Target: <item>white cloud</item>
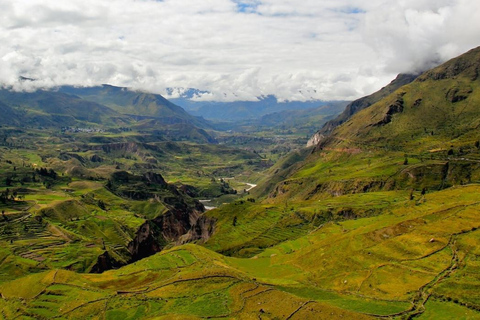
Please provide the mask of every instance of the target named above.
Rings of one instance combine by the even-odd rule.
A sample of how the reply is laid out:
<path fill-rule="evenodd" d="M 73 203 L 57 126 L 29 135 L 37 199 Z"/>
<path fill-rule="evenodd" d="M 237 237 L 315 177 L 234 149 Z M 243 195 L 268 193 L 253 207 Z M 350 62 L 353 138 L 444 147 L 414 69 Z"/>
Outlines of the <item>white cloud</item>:
<path fill-rule="evenodd" d="M 322 99 L 352 99 L 374 91 L 387 83 L 399 72 L 412 71 L 452 57 L 477 45 L 480 12 L 477 0 L 406 0 L 398 1 L 376 0 L 234 0 L 163 0 L 72 0 L 68 1 L 40 0 L 0 0 L 0 83 L 18 88 L 26 83 L 18 83 L 19 76 L 39 79 L 33 84 L 45 87 L 64 84 L 93 85 L 104 83 L 161 92 L 167 87 L 193 87 L 213 92 L 202 98 L 227 99 L 254 99 L 259 95 L 275 94 L 281 99 L 288 100 L 317 98 Z"/>
<path fill-rule="evenodd" d="M 480 2 L 473 0 L 403 0 L 374 8 L 366 14 L 363 32 L 366 43 L 371 44 L 385 61 L 387 71 L 396 72 L 412 72 L 425 70 L 479 45 L 480 25 Z"/>

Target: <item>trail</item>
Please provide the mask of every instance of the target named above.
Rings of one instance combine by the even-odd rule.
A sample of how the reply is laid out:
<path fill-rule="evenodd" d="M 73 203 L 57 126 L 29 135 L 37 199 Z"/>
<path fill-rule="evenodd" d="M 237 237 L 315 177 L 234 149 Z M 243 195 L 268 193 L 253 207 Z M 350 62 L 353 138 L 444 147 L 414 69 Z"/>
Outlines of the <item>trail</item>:
<path fill-rule="evenodd" d="M 249 188 L 244 191 L 248 192 L 254 188 L 258 186 L 255 184 L 248 183 L 244 182 L 241 182 L 249 186 Z"/>
<path fill-rule="evenodd" d="M 206 206 L 205 204 L 210 202 L 213 200 L 199 200 L 200 203 L 202 203 L 207 211 L 215 209 L 217 207 L 211 206 Z"/>
<path fill-rule="evenodd" d="M 425 310 L 425 306 L 432 294 L 435 287 L 443 280 L 451 276 L 457 269 L 460 262 L 460 257 L 459 257 L 456 245 L 456 237 L 458 236 L 476 231 L 479 228 L 472 228 L 474 229 L 452 234 L 446 247 L 450 247 L 452 254 L 449 266 L 445 269 L 435 276 L 433 280 L 419 288 L 415 296 L 412 301 L 412 307 L 408 310 L 394 314 L 387 315 L 365 314 L 382 318 L 388 318 L 402 316 L 408 319 L 412 319 L 422 314 Z"/>

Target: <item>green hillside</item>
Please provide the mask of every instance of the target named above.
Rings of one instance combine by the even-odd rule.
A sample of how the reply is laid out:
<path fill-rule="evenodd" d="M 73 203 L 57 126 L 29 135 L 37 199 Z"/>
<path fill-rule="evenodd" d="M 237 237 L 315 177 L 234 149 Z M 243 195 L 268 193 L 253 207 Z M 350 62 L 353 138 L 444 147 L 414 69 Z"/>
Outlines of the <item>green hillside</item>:
<path fill-rule="evenodd" d="M 183 123 L 187 123 L 202 128 L 210 128 L 209 123 L 200 118 L 193 117 L 180 107 L 172 103 L 160 95 L 143 92 L 139 92 L 125 88 L 118 87 L 107 85 L 81 88 L 73 87 L 61 87 L 59 91 L 79 96 L 88 101 L 92 101 L 107 106 L 120 113 L 135 116 L 139 120 L 153 118 L 159 121 L 159 125 L 165 125 Z"/>
<path fill-rule="evenodd" d="M 10 110 L 6 115 L 12 118 L 22 119 L 23 123 L 30 126 L 34 126 L 49 127 L 54 126 L 58 127 L 67 126 L 88 126 L 97 127 L 101 125 L 108 126 L 119 126 L 128 125 L 132 121 L 129 117 L 122 115 L 107 107 L 99 104 L 84 100 L 76 96 L 62 93 L 46 91 L 38 91 L 30 93 L 26 92 L 16 92 L 3 89 L 0 92 L 0 100 L 3 106 L 8 106 Z M 19 123 L 14 121 L 12 124 Z M 11 114 L 13 111 L 15 115 Z"/>
<path fill-rule="evenodd" d="M 458 279 L 476 267 L 475 258 L 468 257 L 470 248 L 460 254 L 458 248 L 476 241 L 479 223 L 475 207 L 479 203 L 478 188 L 480 181 L 480 158 L 478 126 L 480 97 L 478 74 L 480 63 L 480 49 L 478 48 L 422 75 L 415 81 L 394 91 L 383 99 L 354 115 L 313 148 L 291 154 L 267 171 L 251 194 L 263 201 L 236 203 L 207 214 L 219 220 L 216 232 L 205 245 L 215 251 L 249 260 L 270 257 L 267 267 L 276 259 L 279 265 L 301 267 L 293 274 L 308 274 L 308 281 L 329 292 L 355 294 L 368 299 L 379 298 L 395 301 L 410 301 L 413 307 L 400 313 L 398 317 L 451 318 L 450 313 L 442 314 L 442 310 L 451 310 L 472 319 L 480 317 L 475 310 L 480 309 L 469 289 L 479 285 L 471 278 L 460 284 Z M 314 291 L 305 282 L 296 292 L 312 297 Z M 358 232 L 363 235 L 359 238 L 349 238 Z M 282 260 L 282 254 L 288 254 L 286 260 Z M 337 232 L 344 240 L 336 237 Z M 268 271 L 263 275 L 275 274 Z M 321 239 L 321 245 L 314 244 Z"/>
<path fill-rule="evenodd" d="M 191 116 L 184 110 L 158 95 L 136 92 L 121 88 L 109 86 L 83 88 L 63 87 L 55 91 L 38 90 L 34 92 L 17 92 L 6 89 L 0 89 L 0 110 L 4 116 L 0 120 L 0 125 L 9 126 L 25 126 L 29 128 L 63 128 L 63 130 L 93 132 L 106 131 L 116 133 L 123 131 L 136 131 L 149 136 L 149 141 L 188 141 L 200 143 L 214 143 L 215 139 L 204 129 L 210 129 L 210 125 L 205 120 Z"/>
<path fill-rule="evenodd" d="M 333 119 L 325 123 L 320 130 L 319 129 L 309 142 L 310 145 L 316 144 L 326 136 L 330 135 L 334 129 L 345 122 L 358 112 L 368 107 L 386 97 L 399 88 L 414 81 L 418 75 L 410 74 L 399 74 L 391 83 L 372 94 L 356 100 L 347 105 L 343 112 Z"/>

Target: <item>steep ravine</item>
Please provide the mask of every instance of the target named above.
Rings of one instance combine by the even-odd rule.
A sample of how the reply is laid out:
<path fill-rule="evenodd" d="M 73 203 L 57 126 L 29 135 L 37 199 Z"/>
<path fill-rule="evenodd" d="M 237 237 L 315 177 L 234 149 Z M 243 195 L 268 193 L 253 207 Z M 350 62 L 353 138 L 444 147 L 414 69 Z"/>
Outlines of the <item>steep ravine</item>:
<path fill-rule="evenodd" d="M 152 219 L 148 219 L 139 227 L 131 241 L 122 249 L 122 253 L 111 251 L 106 251 L 98 257 L 96 264 L 91 268 L 91 272 L 98 273 L 140 260 L 161 251 L 166 247 L 200 240 L 207 241 L 213 233 L 215 220 L 204 216 L 205 208 L 203 204 L 191 197 L 186 193 L 172 184 L 167 183 L 159 173 L 148 172 L 142 175 L 134 175 L 125 171 L 118 171 L 111 175 L 106 187 L 111 192 L 125 199 L 137 201 L 148 201 L 153 200 L 166 208 L 164 212 Z"/>
<path fill-rule="evenodd" d="M 139 229 L 135 237 L 128 245 L 128 249 L 132 256 L 132 262 L 152 255 L 162 250 L 168 245 L 172 243 L 181 244 L 198 240 L 207 241 L 213 232 L 214 226 L 214 220 L 203 216 L 204 209 L 202 204 L 198 203 L 197 207 L 192 209 L 188 207 L 181 209 L 173 208 L 164 214 L 154 219 L 146 221 Z"/>

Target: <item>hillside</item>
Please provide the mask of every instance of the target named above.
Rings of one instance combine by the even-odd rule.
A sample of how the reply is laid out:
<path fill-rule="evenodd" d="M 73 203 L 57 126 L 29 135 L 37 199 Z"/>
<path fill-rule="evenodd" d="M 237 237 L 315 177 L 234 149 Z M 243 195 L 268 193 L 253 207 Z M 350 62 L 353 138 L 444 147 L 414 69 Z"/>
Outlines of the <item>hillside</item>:
<path fill-rule="evenodd" d="M 370 189 L 415 188 L 437 188 L 471 180 L 477 175 L 478 143 L 477 130 L 480 112 L 476 106 L 480 103 L 479 83 L 476 73 L 479 67 L 479 49 L 477 48 L 432 70 L 421 75 L 413 82 L 403 86 L 369 107 L 361 110 L 320 140 L 312 154 L 305 154 L 302 161 L 295 162 L 296 169 L 284 176 L 283 186 L 277 185 L 277 194 L 289 193 L 282 188 L 292 188 L 304 181 L 313 189 L 307 192 L 304 185 L 301 193 L 295 193 L 294 197 L 307 198 L 309 193 L 313 194 L 318 190 L 329 189 L 323 184 L 335 185 L 339 192 L 348 187 L 349 192 L 364 192 Z M 271 177 L 275 178 L 276 167 L 271 169 Z M 275 190 L 269 189 L 264 195 Z M 443 179 L 438 178 L 443 173 Z"/>
<path fill-rule="evenodd" d="M 0 114 L 2 114 L 2 116 L 0 119 L 0 125 L 12 125 L 14 126 L 19 124 L 20 122 L 20 118 L 18 114 L 10 107 L 4 103 L 0 101 Z"/>
<path fill-rule="evenodd" d="M 183 123 L 187 123 L 203 129 L 211 127 L 205 120 L 190 115 L 183 109 L 161 96 L 162 95 L 134 91 L 129 89 L 107 85 L 102 86 L 77 88 L 78 87 L 60 87 L 59 91 L 79 96 L 85 100 L 94 102 L 105 105 L 122 114 L 133 116 L 138 120 L 149 119 L 153 119 L 160 124 L 167 125 Z"/>
<path fill-rule="evenodd" d="M 0 125 L 17 126 L 21 124 L 31 128 L 54 128 L 66 130 L 103 131 L 116 132 L 133 130 L 142 133 L 146 141 L 190 141 L 200 143 L 215 143 L 215 138 L 205 130 L 211 127 L 205 120 L 191 116 L 182 109 L 158 95 L 130 91 L 124 88 L 108 86 L 99 87 L 83 88 L 63 87 L 56 91 L 38 90 L 34 92 L 17 92 L 5 89 L 0 90 L 0 110 L 5 116 L 0 121 Z"/>
<path fill-rule="evenodd" d="M 415 80 L 418 75 L 404 74 L 399 74 L 389 85 L 372 94 L 354 101 L 347 105 L 343 112 L 335 118 L 329 121 L 322 126 L 322 128 L 313 135 L 307 144 L 307 147 L 312 146 L 318 143 L 326 137 L 331 134 L 334 129 L 346 121 L 356 113 L 368 107 L 384 98 L 399 88 Z"/>
<path fill-rule="evenodd" d="M 268 170 L 256 189 L 252 189 L 252 196 L 263 201 L 236 203 L 207 214 L 219 220 L 216 231 L 206 246 L 214 251 L 248 260 L 264 258 L 266 266 L 294 266 L 303 270 L 296 274 L 308 274 L 308 281 L 325 290 L 372 299 L 386 299 L 400 303 L 410 301 L 412 306 L 395 315 L 401 318 L 450 319 L 452 314 L 468 314 L 467 318 L 477 319 L 480 301 L 472 296 L 470 289 L 479 286 L 478 279 L 460 280 L 477 267 L 468 243 L 478 243 L 480 221 L 474 211 L 479 202 L 478 187 L 480 180 L 480 153 L 478 127 L 480 112 L 476 107 L 480 104 L 478 72 L 480 64 L 480 47 L 419 76 L 416 80 L 391 92 L 382 99 L 357 113 L 336 128 L 315 147 L 291 154 Z M 293 291 L 313 298 L 315 290 L 300 286 Z M 385 308 L 393 314 L 394 306 Z"/>
<path fill-rule="evenodd" d="M 408 152 L 429 152 L 446 155 L 454 147 L 453 153 L 458 156 L 474 152 L 480 111 L 477 107 L 480 101 L 478 73 L 480 69 L 480 49 L 476 48 L 465 54 L 419 76 L 417 80 L 408 85 L 402 87 L 387 97 L 368 108 L 359 112 L 342 126 L 333 131 L 330 141 L 320 145 L 329 147 L 346 145 L 360 147 L 360 144 L 383 148 L 395 148 L 404 150 Z"/>
<path fill-rule="evenodd" d="M 107 107 L 96 103 L 84 100 L 76 96 L 66 94 L 40 90 L 35 92 L 16 92 L 3 89 L 0 92 L 0 101 L 3 109 L 8 108 L 7 113 L 10 119 L 22 119 L 23 125 L 52 127 L 53 126 L 59 127 L 66 126 L 97 126 L 101 125 L 110 126 L 118 126 L 127 125 L 133 121 L 128 116 L 122 115 Z"/>

